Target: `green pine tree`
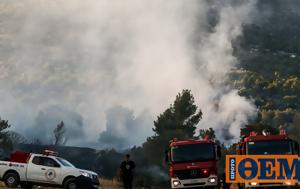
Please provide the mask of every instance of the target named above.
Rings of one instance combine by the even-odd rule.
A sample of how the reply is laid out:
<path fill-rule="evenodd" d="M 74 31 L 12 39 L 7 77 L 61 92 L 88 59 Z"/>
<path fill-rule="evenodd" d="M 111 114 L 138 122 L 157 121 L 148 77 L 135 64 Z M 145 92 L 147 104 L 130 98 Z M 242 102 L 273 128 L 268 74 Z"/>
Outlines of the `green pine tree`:
<path fill-rule="evenodd" d="M 151 156 L 151 160 L 148 160 L 158 165 L 162 164 L 165 151 L 167 148 L 170 140 L 174 138 L 181 139 L 188 139 L 195 138 L 196 126 L 202 118 L 202 111 L 198 109 L 197 105 L 195 105 L 195 101 L 193 96 L 190 90 L 184 90 L 177 95 L 175 100 L 173 104 L 161 114 L 158 116 L 156 121 L 154 121 L 154 126 L 153 130 L 155 134 L 154 136 L 148 138 L 147 142 L 144 145 L 145 152 Z M 155 154 L 155 157 L 152 155 Z"/>
<path fill-rule="evenodd" d="M 0 149 L 1 147 L 4 151 L 8 152 L 6 151 L 11 151 L 13 147 L 13 144 L 11 140 L 10 135 L 8 130 L 11 126 L 8 122 L 7 120 L 2 120 L 0 117 Z"/>

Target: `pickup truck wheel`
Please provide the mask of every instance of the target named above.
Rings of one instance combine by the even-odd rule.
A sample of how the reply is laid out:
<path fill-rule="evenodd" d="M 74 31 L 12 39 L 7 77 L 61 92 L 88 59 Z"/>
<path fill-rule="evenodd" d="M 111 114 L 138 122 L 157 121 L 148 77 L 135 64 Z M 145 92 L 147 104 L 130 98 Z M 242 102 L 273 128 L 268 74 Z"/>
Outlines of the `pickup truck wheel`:
<path fill-rule="evenodd" d="M 73 178 L 69 178 L 71 179 L 66 180 L 64 184 L 64 189 L 77 189 L 77 187 L 76 180 Z"/>
<path fill-rule="evenodd" d="M 4 179 L 3 179 L 6 186 L 6 187 L 11 188 L 17 188 L 20 182 L 19 175 L 16 173 L 7 173 L 4 177 Z"/>

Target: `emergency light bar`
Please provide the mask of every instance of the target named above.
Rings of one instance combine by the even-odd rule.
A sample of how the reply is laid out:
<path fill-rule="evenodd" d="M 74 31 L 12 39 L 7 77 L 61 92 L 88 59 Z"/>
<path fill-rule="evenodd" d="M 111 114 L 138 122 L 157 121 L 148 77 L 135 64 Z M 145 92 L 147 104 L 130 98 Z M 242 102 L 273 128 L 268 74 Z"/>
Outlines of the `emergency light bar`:
<path fill-rule="evenodd" d="M 282 135 L 286 135 L 286 130 L 282 129 L 281 129 L 279 134 Z"/>
<path fill-rule="evenodd" d="M 251 131 L 250 134 L 250 136 L 257 136 L 257 133 L 255 131 Z"/>
<path fill-rule="evenodd" d="M 51 156 L 49 155 L 54 156 L 58 156 L 58 152 L 57 152 L 50 150 L 45 150 L 44 153 L 46 156 Z"/>

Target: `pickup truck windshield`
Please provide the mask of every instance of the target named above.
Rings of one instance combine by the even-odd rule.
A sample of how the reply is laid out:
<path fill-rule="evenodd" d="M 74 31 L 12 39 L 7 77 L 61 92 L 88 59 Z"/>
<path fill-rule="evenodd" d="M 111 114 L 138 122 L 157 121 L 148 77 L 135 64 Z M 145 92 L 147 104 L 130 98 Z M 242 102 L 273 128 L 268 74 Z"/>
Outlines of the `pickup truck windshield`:
<path fill-rule="evenodd" d="M 171 159 L 173 163 L 188 162 L 204 161 L 211 160 L 215 159 L 215 149 L 213 144 L 193 144 L 189 145 L 183 145 L 173 146 L 171 149 Z"/>
<path fill-rule="evenodd" d="M 291 141 L 285 140 L 279 140 L 277 141 L 262 141 L 248 142 L 248 154 L 251 155 L 256 155 L 271 154 L 275 155 L 286 154 L 292 154 L 292 145 Z"/>
<path fill-rule="evenodd" d="M 68 161 L 62 158 L 57 157 L 56 159 L 64 166 L 67 167 L 76 167 L 73 165 Z"/>

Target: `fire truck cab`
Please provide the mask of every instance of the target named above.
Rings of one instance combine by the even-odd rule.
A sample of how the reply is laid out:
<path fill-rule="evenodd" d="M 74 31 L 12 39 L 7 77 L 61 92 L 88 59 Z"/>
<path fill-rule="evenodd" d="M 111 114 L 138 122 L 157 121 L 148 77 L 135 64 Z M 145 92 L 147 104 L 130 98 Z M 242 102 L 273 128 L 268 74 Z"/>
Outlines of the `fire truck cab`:
<path fill-rule="evenodd" d="M 217 174 L 217 162 L 221 155 L 221 151 L 219 146 L 213 141 L 208 139 L 206 140 L 181 140 L 173 139 L 170 143 L 169 148 L 166 154 L 166 159 L 169 163 L 169 167 L 171 184 L 172 189 L 183 188 L 219 188 L 219 178 Z"/>
<path fill-rule="evenodd" d="M 270 135 L 270 133 L 264 130 L 261 135 L 251 131 L 250 136 L 242 138 L 240 142 L 238 143 L 237 148 L 237 153 L 240 155 L 295 155 L 299 155 L 299 144 L 288 137 L 285 130 L 280 130 L 279 135 Z M 288 182 L 284 183 L 259 183 L 253 182 L 251 183 L 243 183 L 238 186 L 242 189 L 245 188 L 257 188 L 262 187 L 267 188 L 269 187 L 274 188 L 285 188 L 290 186 L 294 186 L 297 184 Z"/>

